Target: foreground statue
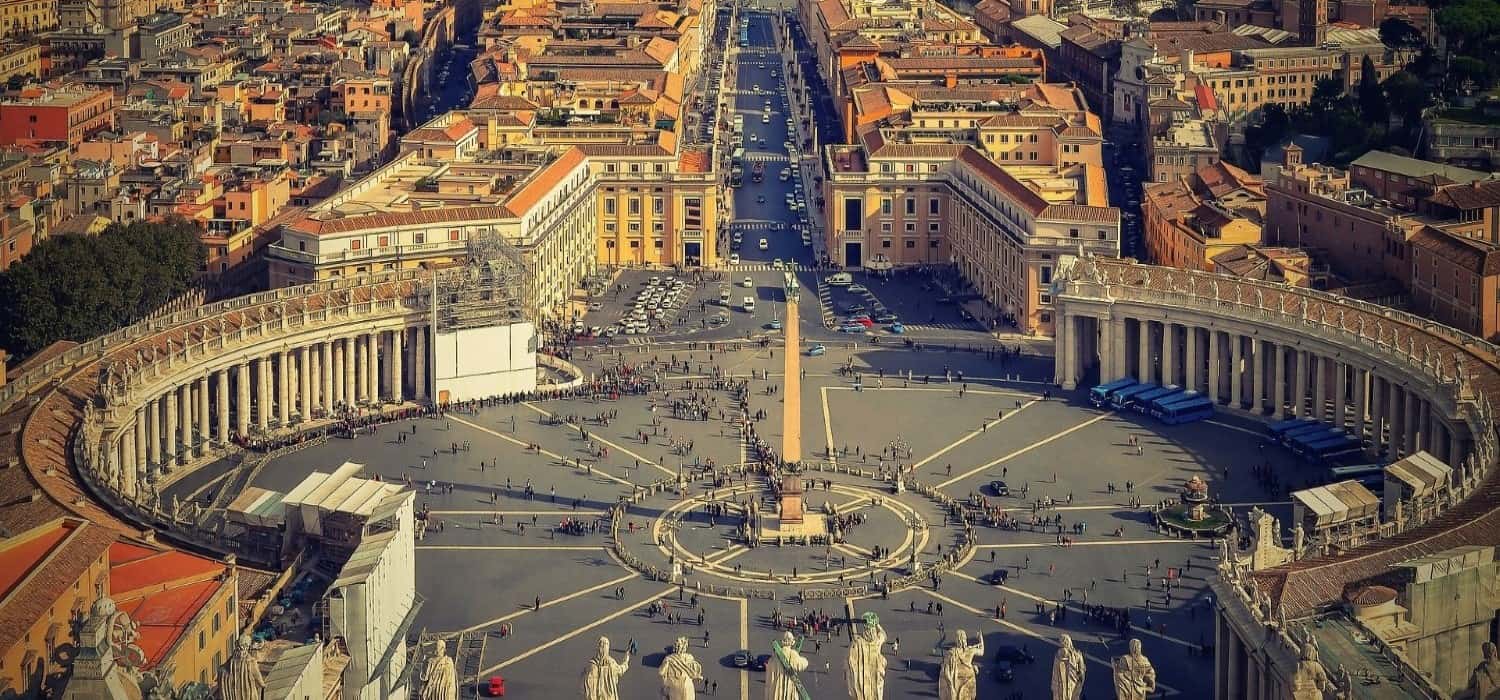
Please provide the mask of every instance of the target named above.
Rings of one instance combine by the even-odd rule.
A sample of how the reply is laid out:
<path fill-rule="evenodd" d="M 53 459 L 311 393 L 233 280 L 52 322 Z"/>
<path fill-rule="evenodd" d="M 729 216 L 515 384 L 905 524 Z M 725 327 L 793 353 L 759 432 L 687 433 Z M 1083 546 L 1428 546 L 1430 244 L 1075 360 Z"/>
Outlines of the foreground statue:
<path fill-rule="evenodd" d="M 454 660 L 446 654 L 446 642 L 440 639 L 435 642 L 433 654 L 429 657 L 420 677 L 422 683 L 420 700 L 457 700 L 458 684 Z"/>
<path fill-rule="evenodd" d="M 884 686 L 887 662 L 883 655 L 883 646 L 887 637 L 876 613 L 866 612 L 863 616 L 863 625 L 854 638 L 849 651 L 846 673 L 847 689 L 851 700 L 883 700 Z"/>
<path fill-rule="evenodd" d="M 1156 690 L 1156 674 L 1151 663 L 1142 652 L 1141 641 L 1132 638 L 1129 642 L 1129 654 L 1113 658 L 1113 678 L 1118 700 L 1143 700 Z"/>
<path fill-rule="evenodd" d="M 1495 644 L 1491 642 L 1485 642 L 1482 647 L 1483 661 L 1473 669 L 1467 690 L 1469 695 L 1459 697 L 1468 697 L 1474 700 L 1500 700 L 1500 652 Z"/>
<path fill-rule="evenodd" d="M 689 651 L 689 643 L 686 637 L 680 636 L 675 640 L 672 653 L 665 657 L 659 672 L 662 684 L 662 695 L 669 700 L 694 700 L 696 689 L 695 683 L 703 678 L 701 665 Z"/>
<path fill-rule="evenodd" d="M 1060 646 L 1054 660 L 1051 681 L 1052 700 L 1080 700 L 1085 673 L 1085 660 L 1080 651 L 1075 648 L 1070 636 L 1065 633 L 1060 636 Z"/>
<path fill-rule="evenodd" d="M 977 692 L 977 672 L 974 658 L 983 656 L 984 652 L 982 635 L 976 635 L 977 643 L 972 646 L 968 645 L 966 632 L 961 629 L 956 632 L 957 642 L 945 652 L 940 671 L 939 686 L 939 700 L 975 700 Z"/>
<path fill-rule="evenodd" d="M 805 670 L 809 664 L 808 660 L 800 654 L 797 642 L 790 631 L 783 633 L 781 639 L 772 643 L 773 651 L 772 658 L 767 665 L 765 679 L 765 700 L 801 700 L 806 696 L 806 692 L 796 674 Z"/>
<path fill-rule="evenodd" d="M 582 700 L 618 700 L 618 680 L 628 668 L 630 657 L 628 653 L 624 656 L 623 661 L 617 662 L 610 657 L 610 644 L 608 638 L 601 636 L 598 641 L 598 650 L 595 657 L 590 660 L 582 678 Z"/>

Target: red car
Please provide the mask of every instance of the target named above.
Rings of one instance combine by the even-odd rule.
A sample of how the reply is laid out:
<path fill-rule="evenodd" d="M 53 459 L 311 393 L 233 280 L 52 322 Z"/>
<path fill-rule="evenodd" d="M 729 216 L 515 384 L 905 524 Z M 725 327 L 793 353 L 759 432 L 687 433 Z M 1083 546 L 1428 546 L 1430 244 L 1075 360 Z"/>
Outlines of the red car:
<path fill-rule="evenodd" d="M 505 694 L 505 685 L 503 677 L 499 676 L 493 676 L 489 679 L 488 686 L 488 695 L 491 697 L 503 697 Z"/>

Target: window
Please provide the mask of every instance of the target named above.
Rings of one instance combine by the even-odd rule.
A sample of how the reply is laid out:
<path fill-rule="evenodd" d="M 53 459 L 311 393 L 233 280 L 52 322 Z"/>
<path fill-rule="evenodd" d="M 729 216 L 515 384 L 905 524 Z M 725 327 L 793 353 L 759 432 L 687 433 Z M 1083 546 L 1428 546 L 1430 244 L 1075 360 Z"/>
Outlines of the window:
<path fill-rule="evenodd" d="M 853 197 L 847 197 L 844 201 L 844 231 L 856 231 L 861 230 L 863 224 L 862 207 L 862 202 L 859 198 Z"/>
<path fill-rule="evenodd" d="M 909 216 L 916 214 L 916 200 L 909 197 L 905 199 L 905 214 Z"/>
<path fill-rule="evenodd" d="M 450 230 L 449 235 L 449 242 L 456 242 L 460 240 L 460 231 L 456 230 Z"/>
<path fill-rule="evenodd" d="M 935 240 L 929 240 L 929 248 L 935 249 L 939 247 L 939 241 Z"/>
<path fill-rule="evenodd" d="M 198 649 L 203 650 L 206 645 L 206 635 L 204 630 L 200 630 L 198 636 Z"/>
<path fill-rule="evenodd" d="M 628 200 L 628 212 L 630 216 L 639 216 L 641 212 L 640 198 L 633 197 Z"/>
<path fill-rule="evenodd" d="M 890 198 L 881 198 L 880 210 L 881 216 L 890 216 L 892 213 L 892 202 Z"/>
<path fill-rule="evenodd" d="M 390 246 L 390 240 L 388 235 L 383 235 L 378 237 L 378 247 L 384 248 Z"/>
<path fill-rule="evenodd" d="M 653 213 L 660 216 L 664 211 L 664 199 L 660 197 L 653 197 Z"/>
<path fill-rule="evenodd" d="M 1075 228 L 1069 228 L 1069 238 L 1079 238 L 1079 230 Z"/>
<path fill-rule="evenodd" d="M 915 241 L 911 240 L 905 240 L 905 248 L 910 249 L 915 249 Z"/>
<path fill-rule="evenodd" d="M 419 245 L 425 243 L 425 232 L 415 232 L 413 239 L 414 243 Z"/>
<path fill-rule="evenodd" d="M 935 234 L 939 232 L 939 226 L 938 222 L 930 222 L 928 226 L 929 226 L 929 232 Z"/>
<path fill-rule="evenodd" d="M 929 215 L 938 215 L 940 212 L 940 200 L 934 196 L 933 198 L 929 199 Z"/>
<path fill-rule="evenodd" d="M 356 239 L 351 241 L 350 248 L 356 251 L 362 249 L 362 241 Z"/>
<path fill-rule="evenodd" d="M 892 247 L 892 241 L 888 239 L 883 239 L 881 242 L 881 248 L 888 249 Z"/>
<path fill-rule="evenodd" d="M 1042 266 L 1040 269 L 1040 282 L 1043 284 L 1050 284 L 1052 277 L 1052 270 L 1050 266 Z"/>

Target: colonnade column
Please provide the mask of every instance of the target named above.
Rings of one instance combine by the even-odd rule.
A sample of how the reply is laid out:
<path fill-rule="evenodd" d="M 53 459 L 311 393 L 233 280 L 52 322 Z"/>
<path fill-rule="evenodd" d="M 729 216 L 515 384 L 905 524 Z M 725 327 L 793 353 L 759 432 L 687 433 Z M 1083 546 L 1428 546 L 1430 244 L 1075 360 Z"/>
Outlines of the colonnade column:
<path fill-rule="evenodd" d="M 334 380 L 333 344 L 325 341 L 318 343 L 319 373 L 321 387 L 320 396 L 320 406 L 326 412 L 331 413 L 335 401 Z"/>
<path fill-rule="evenodd" d="M 1354 383 L 1352 401 L 1354 414 L 1353 419 L 1353 432 L 1356 439 L 1363 441 L 1368 411 L 1368 396 L 1370 376 L 1367 370 L 1359 367 L 1351 366 L 1350 369 Z"/>
<path fill-rule="evenodd" d="M 193 381 L 197 404 L 198 416 L 196 423 L 198 435 L 198 441 L 195 446 L 195 456 L 205 456 L 210 446 L 211 415 L 210 406 L 209 383 L 206 375 Z"/>
<path fill-rule="evenodd" d="M 147 406 L 137 408 L 134 421 L 134 437 L 133 446 L 136 453 L 135 470 L 127 476 L 126 491 L 127 495 L 134 495 L 136 484 L 140 478 L 142 472 L 147 471 L 148 461 L 147 449 L 149 444 L 147 429 L 148 402 Z"/>
<path fill-rule="evenodd" d="M 429 394 L 427 344 L 426 331 L 424 327 L 418 326 L 414 332 L 414 347 L 413 351 L 414 369 L 414 396 L 419 400 L 427 399 Z"/>
<path fill-rule="evenodd" d="M 1403 439 L 1404 455 L 1411 455 L 1420 449 L 1418 440 L 1419 432 L 1420 401 L 1410 387 L 1404 387 L 1402 391 L 1405 395 L 1404 434 Z"/>
<path fill-rule="evenodd" d="M 1309 353 L 1305 350 L 1296 350 L 1296 371 L 1294 389 L 1292 397 L 1292 417 L 1302 417 L 1308 415 L 1306 408 L 1306 397 L 1308 392 L 1309 370 Z"/>
<path fill-rule="evenodd" d="M 1054 325 L 1055 343 L 1053 380 L 1066 390 L 1073 389 L 1068 383 L 1068 379 L 1073 351 L 1071 334 L 1068 322 L 1070 318 L 1066 313 L 1059 313 Z"/>
<path fill-rule="evenodd" d="M 274 353 L 274 360 L 275 402 L 278 425 L 284 428 L 289 424 L 289 391 L 290 369 L 288 361 L 288 354 L 284 349 Z"/>
<path fill-rule="evenodd" d="M 236 417 L 236 432 L 242 438 L 248 434 L 250 419 L 250 363 L 246 361 L 236 366 L 236 392 L 237 396 L 235 409 Z"/>
<path fill-rule="evenodd" d="M 1198 329 L 1191 325 L 1184 325 L 1184 388 L 1189 391 L 1199 391 L 1201 387 L 1201 366 L 1198 349 Z"/>
<path fill-rule="evenodd" d="M 379 405 L 378 359 L 378 351 L 377 336 L 372 332 L 363 335 L 365 350 L 364 362 L 365 382 L 365 391 L 366 401 Z"/>
<path fill-rule="evenodd" d="M 263 432 L 268 431 L 270 414 L 272 403 L 270 385 L 271 361 L 269 357 L 263 357 L 255 359 L 256 386 L 256 425 Z"/>
<path fill-rule="evenodd" d="M 188 463 L 192 456 L 192 444 L 194 432 L 194 418 L 196 411 L 191 382 L 182 384 L 178 387 L 179 401 L 179 409 L 181 413 L 180 438 L 180 445 L 178 455 L 178 462 L 182 464 Z"/>
<path fill-rule="evenodd" d="M 159 466 L 162 462 L 163 453 L 161 423 L 161 399 L 152 399 L 147 403 L 146 422 L 146 431 L 149 455 L 148 464 Z"/>
<path fill-rule="evenodd" d="M 1332 363 L 1333 377 L 1333 392 L 1332 419 L 1334 426 L 1344 430 L 1351 422 L 1347 408 L 1352 401 L 1352 391 L 1350 390 L 1348 374 L 1351 368 L 1348 364 L 1334 359 Z"/>
<path fill-rule="evenodd" d="M 1162 363 L 1162 386 L 1178 383 L 1175 368 L 1175 324 L 1165 320 L 1162 324 L 1162 349 L 1161 353 Z"/>
<path fill-rule="evenodd" d="M 391 386 L 391 397 L 393 402 L 399 404 L 404 401 L 403 391 L 404 371 L 404 349 L 405 329 L 399 329 L 391 332 L 390 338 L 391 346 L 390 360 L 392 377 Z"/>
<path fill-rule="evenodd" d="M 1222 366 L 1221 357 L 1222 356 L 1220 334 L 1215 328 L 1207 329 L 1209 342 L 1208 347 L 1208 396 L 1216 404 L 1221 403 L 1221 391 L 1220 387 Z"/>
<path fill-rule="evenodd" d="M 312 397 L 310 363 L 310 354 L 306 346 L 300 346 L 294 350 L 294 361 L 297 367 L 297 386 L 296 390 L 297 396 L 296 402 L 301 422 L 307 422 L 311 416 Z"/>
<path fill-rule="evenodd" d="M 1388 457 L 1393 460 L 1400 455 L 1405 445 L 1404 438 L 1406 429 L 1403 417 L 1404 404 L 1403 397 L 1404 388 L 1400 387 L 1393 381 L 1387 380 L 1385 385 L 1387 394 L 1387 404 L 1386 419 L 1388 427 Z"/>
<path fill-rule="evenodd" d="M 120 457 L 116 471 L 116 488 L 119 493 L 126 496 L 133 496 L 136 476 L 138 468 L 136 440 L 137 431 L 133 424 L 123 428 L 120 432 Z"/>
<path fill-rule="evenodd" d="M 343 399 L 346 404 L 353 405 L 357 403 L 358 399 L 356 377 L 356 369 L 358 364 L 357 347 L 352 336 L 347 336 L 341 339 L 342 351 L 343 379 L 344 385 L 342 391 Z"/>
<path fill-rule="evenodd" d="M 1145 383 L 1151 381 L 1150 362 L 1150 322 L 1145 320 L 1137 320 L 1137 355 L 1136 359 L 1137 365 L 1137 378 L 1139 382 Z"/>
<path fill-rule="evenodd" d="M 1249 350 L 1251 354 L 1244 358 L 1250 365 L 1250 373 L 1244 377 L 1250 384 L 1250 410 L 1262 415 L 1266 410 L 1266 361 L 1265 340 L 1261 340 L 1257 337 L 1251 336 Z"/>
<path fill-rule="evenodd" d="M 1244 394 L 1243 375 L 1244 371 L 1242 346 L 1244 337 L 1230 332 L 1227 336 L 1230 346 L 1230 406 L 1242 407 L 1244 403 Z"/>
<path fill-rule="evenodd" d="M 178 455 L 178 449 L 176 443 L 178 435 L 178 425 L 180 414 L 180 409 L 178 405 L 178 394 L 176 389 L 169 389 L 164 396 L 164 409 L 163 413 L 165 426 L 163 432 L 164 444 L 162 464 L 175 463 Z"/>
<path fill-rule="evenodd" d="M 229 386 L 227 370 L 218 370 L 214 374 L 217 427 L 215 433 L 215 438 L 221 447 L 229 443 Z"/>
<path fill-rule="evenodd" d="M 1111 318 L 1108 322 L 1111 329 L 1110 351 L 1113 358 L 1113 378 L 1121 378 L 1129 374 L 1127 351 L 1127 342 L 1124 318 Z"/>
<path fill-rule="evenodd" d="M 1447 463 L 1456 470 L 1460 470 L 1465 456 L 1464 451 L 1464 443 L 1461 429 L 1454 429 L 1450 428 L 1447 436 L 1448 438 Z"/>
<path fill-rule="evenodd" d="M 1383 379 L 1371 369 L 1369 373 L 1369 394 L 1368 398 L 1370 418 L 1370 437 L 1373 451 L 1378 454 L 1384 452 L 1386 448 L 1386 440 L 1383 428 L 1385 419 L 1386 397 L 1387 390 L 1383 387 Z"/>
<path fill-rule="evenodd" d="M 1309 353 L 1309 370 L 1311 374 L 1312 390 L 1313 394 L 1311 416 L 1314 420 L 1323 421 L 1326 416 L 1327 394 L 1327 382 L 1331 373 L 1327 371 L 1327 358 Z"/>
<path fill-rule="evenodd" d="M 1290 355 L 1289 350 L 1281 345 L 1272 343 L 1271 347 L 1272 369 L 1273 380 L 1272 391 L 1268 392 L 1273 402 L 1273 414 L 1277 420 L 1285 420 L 1288 416 L 1286 404 L 1286 389 L 1287 373 L 1286 368 Z"/>

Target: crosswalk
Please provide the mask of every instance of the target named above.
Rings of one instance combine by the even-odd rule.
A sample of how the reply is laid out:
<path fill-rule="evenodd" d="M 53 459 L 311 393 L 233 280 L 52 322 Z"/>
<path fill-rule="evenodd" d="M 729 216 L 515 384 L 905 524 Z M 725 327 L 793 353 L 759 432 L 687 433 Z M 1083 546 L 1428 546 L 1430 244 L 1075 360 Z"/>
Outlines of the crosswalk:
<path fill-rule="evenodd" d="M 791 161 L 786 153 L 776 153 L 760 151 L 752 151 L 745 154 L 743 159 L 752 162 L 769 162 L 787 163 Z"/>
<path fill-rule="evenodd" d="M 744 272 L 760 272 L 776 270 L 781 271 L 808 272 L 815 270 L 812 266 L 801 264 L 789 264 L 783 263 L 782 267 L 778 270 L 770 263 L 742 263 L 738 265 L 729 265 L 728 269 L 733 271 Z"/>
<path fill-rule="evenodd" d="M 732 226 L 733 230 L 744 231 L 775 230 L 779 230 L 785 228 L 785 224 L 779 222 L 767 221 L 744 221 L 742 222 L 735 222 Z"/>

